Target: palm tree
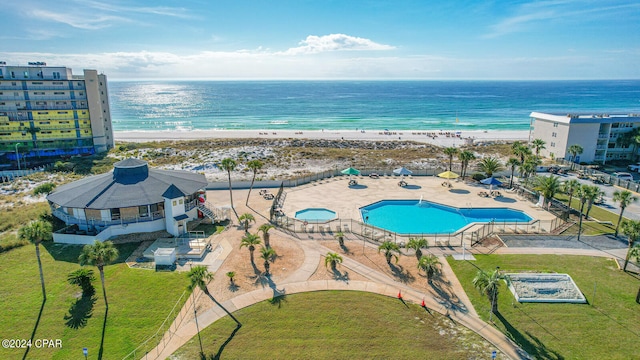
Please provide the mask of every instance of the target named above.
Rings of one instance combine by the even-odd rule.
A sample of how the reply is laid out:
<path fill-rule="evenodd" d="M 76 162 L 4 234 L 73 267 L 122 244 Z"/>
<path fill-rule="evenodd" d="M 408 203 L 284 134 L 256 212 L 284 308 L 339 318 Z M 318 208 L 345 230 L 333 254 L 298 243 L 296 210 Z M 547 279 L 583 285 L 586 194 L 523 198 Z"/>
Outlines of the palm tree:
<path fill-rule="evenodd" d="M 256 246 L 262 243 L 261 242 L 258 235 L 254 234 L 247 233 L 241 238 L 240 248 L 244 247 L 248 248 L 250 252 L 251 264 L 254 265 L 254 254 L 255 246 Z"/>
<path fill-rule="evenodd" d="M 230 198 L 231 207 L 234 211 L 235 214 L 235 209 L 233 203 L 232 191 L 231 178 L 231 171 L 235 170 L 235 169 L 237 165 L 236 161 L 230 158 L 226 158 L 221 161 L 221 168 L 226 171 L 227 171 L 228 175 Z M 236 216 L 237 218 L 237 214 L 236 212 Z"/>
<path fill-rule="evenodd" d="M 92 282 L 95 278 L 92 270 L 84 268 L 80 268 L 70 273 L 67 278 L 68 283 L 72 285 L 78 285 L 82 290 L 82 296 L 84 297 L 93 295 L 95 292 Z"/>
<path fill-rule="evenodd" d="M 636 127 L 630 131 L 622 134 L 615 140 L 620 145 L 624 147 L 632 146 L 632 152 L 634 160 L 637 158 L 637 148 L 640 143 L 640 128 Z"/>
<path fill-rule="evenodd" d="M 566 194 L 569 195 L 568 204 L 569 209 L 573 208 L 572 207 L 572 199 L 574 195 L 581 185 L 581 183 L 576 179 L 570 179 L 564 183 L 562 187 L 562 191 Z"/>
<path fill-rule="evenodd" d="M 335 233 L 334 237 L 339 241 L 339 245 L 342 247 L 344 247 L 344 238 L 345 234 L 342 232 L 339 232 Z"/>
<path fill-rule="evenodd" d="M 265 246 L 268 248 L 270 247 L 270 237 L 269 230 L 274 228 L 274 226 L 268 223 L 263 223 L 258 229 L 258 231 L 263 233 L 263 238 Z"/>
<path fill-rule="evenodd" d="M 525 182 L 528 182 L 528 179 L 531 175 L 536 173 L 536 168 L 541 164 L 541 160 L 538 158 L 534 156 L 529 156 L 531 157 L 527 157 L 520 167 L 520 171 L 522 175 L 525 179 Z"/>
<path fill-rule="evenodd" d="M 255 222 L 255 219 L 253 215 L 249 213 L 243 213 L 238 219 L 239 222 L 243 224 L 245 232 L 249 231 L 248 230 L 249 224 L 251 222 Z"/>
<path fill-rule="evenodd" d="M 613 195 L 613 201 L 618 202 L 621 210 L 619 216 L 617 224 L 615 231 L 615 235 L 617 238 L 619 228 L 623 215 L 623 213 L 626 207 L 638 199 L 633 193 L 627 190 L 620 191 L 616 190 Z"/>
<path fill-rule="evenodd" d="M 336 270 L 336 265 L 342 263 L 343 259 L 339 254 L 331 252 L 328 252 L 325 257 L 325 267 L 329 266 L 330 265 L 332 270 Z"/>
<path fill-rule="evenodd" d="M 207 266 L 202 265 L 198 265 L 191 268 L 187 275 L 190 281 L 188 288 L 191 290 L 195 289 L 197 287 L 201 289 L 206 295 L 226 312 L 236 323 L 239 328 L 241 324 L 229 311 L 213 298 L 207 287 L 208 283 L 214 279 L 214 275 L 208 270 Z M 233 272 L 226 273 L 228 275 L 233 283 L 233 276 L 235 276 L 234 272 L 232 277 L 229 274 Z M 201 358 L 204 358 L 204 355 L 201 349 Z M 196 327 L 197 325 L 197 314 L 196 316 Z M 196 310 L 194 307 L 194 314 Z M 199 335 L 199 328 L 198 330 L 197 330 Z"/>
<path fill-rule="evenodd" d="M 547 209 L 549 209 L 552 200 L 556 193 L 560 192 L 561 186 L 560 178 L 556 176 L 551 175 L 549 176 L 540 176 L 536 178 L 536 186 L 535 190 L 540 191 L 544 197 L 547 202 Z"/>
<path fill-rule="evenodd" d="M 540 155 L 540 151 L 543 149 L 546 149 L 545 145 L 546 143 L 544 140 L 540 139 L 534 139 L 531 144 L 535 151 L 535 155 L 538 156 Z"/>
<path fill-rule="evenodd" d="M 386 263 L 391 264 L 391 257 L 395 257 L 397 263 L 399 259 L 398 255 L 394 254 L 395 253 L 399 254 L 400 252 L 400 247 L 396 243 L 389 241 L 384 241 L 378 248 L 378 253 L 379 253 L 384 250 L 385 259 L 386 257 Z"/>
<path fill-rule="evenodd" d="M 571 154 L 571 161 L 572 163 L 571 168 L 573 171 L 574 164 L 576 159 L 578 155 L 583 153 L 584 150 L 583 147 L 577 144 L 574 144 L 569 147 L 567 151 Z"/>
<path fill-rule="evenodd" d="M 586 204 L 589 192 L 589 185 L 583 184 L 577 190 L 576 195 L 580 200 L 580 205 L 579 224 L 578 235 L 577 239 L 579 242 L 580 239 L 583 219 L 583 215 L 584 205 Z"/>
<path fill-rule="evenodd" d="M 422 238 L 410 238 L 406 246 L 407 248 L 414 249 L 416 257 L 419 261 L 422 256 L 422 252 L 421 249 L 424 248 L 428 248 L 428 242 L 426 239 Z"/>
<path fill-rule="evenodd" d="M 492 157 L 487 157 L 482 159 L 478 165 L 478 169 L 483 172 L 488 176 L 486 177 L 492 177 L 494 173 L 499 171 L 503 169 L 503 166 L 499 159 Z"/>
<path fill-rule="evenodd" d="M 234 279 L 236 275 L 237 274 L 233 271 L 230 271 L 226 273 L 226 276 L 229 277 L 231 287 L 235 285 Z"/>
<path fill-rule="evenodd" d="M 625 272 L 629 260 L 632 255 L 632 250 L 636 241 L 640 238 L 640 221 L 636 220 L 625 220 L 622 224 L 622 232 L 627 236 L 628 244 L 628 251 L 626 256 L 624 265 L 623 269 Z"/>
<path fill-rule="evenodd" d="M 459 150 L 457 148 L 453 147 L 448 147 L 443 150 L 444 154 L 448 156 L 449 158 L 449 171 L 453 170 L 452 169 L 452 166 L 453 156 L 457 154 Z"/>
<path fill-rule="evenodd" d="M 191 290 L 194 290 L 196 287 L 201 289 L 205 294 L 209 294 L 209 291 L 207 287 L 208 283 L 213 280 L 214 276 L 208 269 L 207 266 L 202 265 L 198 265 L 191 268 L 187 275 L 190 281 L 190 285 L 187 287 Z"/>
<path fill-rule="evenodd" d="M 258 170 L 259 170 L 263 167 L 263 163 L 259 160 L 255 159 L 257 160 L 252 160 L 248 162 L 247 162 L 246 166 L 250 169 L 252 170 L 253 174 L 251 183 L 247 198 L 245 205 L 248 205 L 249 198 L 253 187 Z"/>
<path fill-rule="evenodd" d="M 598 186 L 594 185 L 590 186 L 589 185 L 589 189 L 586 194 L 587 200 L 587 210 L 585 216 L 587 220 L 589 217 L 590 210 L 591 210 L 594 203 L 605 194 Z"/>
<path fill-rule="evenodd" d="M 466 150 L 459 152 L 458 157 L 461 162 L 461 171 L 462 181 L 465 178 L 469 162 L 475 159 L 475 155 L 470 151 Z"/>
<path fill-rule="evenodd" d="M 46 300 L 46 295 L 45 284 L 39 246 L 42 241 L 50 240 L 52 237 L 52 225 L 48 222 L 40 220 L 35 220 L 19 229 L 18 233 L 19 239 L 25 239 L 33 243 L 35 247 L 38 264 L 43 296 L 43 300 Z"/>
<path fill-rule="evenodd" d="M 511 171 L 510 182 L 509 187 L 512 188 L 513 186 L 513 180 L 515 171 L 517 166 L 518 166 L 521 164 L 519 160 L 515 158 L 509 158 L 509 159 L 506 164 L 506 165 Z"/>
<path fill-rule="evenodd" d="M 268 277 L 270 274 L 270 262 L 273 262 L 277 256 L 277 255 L 276 251 L 272 248 L 268 247 L 262 247 L 261 249 L 261 253 L 260 258 L 264 260 L 265 273 Z"/>
<path fill-rule="evenodd" d="M 512 148 L 512 153 L 520 159 L 520 164 L 524 163 L 526 158 L 530 155 L 531 155 L 531 149 L 524 144 L 520 143 L 519 141 L 515 141 L 512 145 L 511 150 Z"/>
<path fill-rule="evenodd" d="M 500 273 L 498 269 L 497 269 L 492 272 L 488 273 L 482 270 L 478 270 L 472 282 L 475 288 L 479 290 L 481 294 L 486 295 L 491 303 L 491 310 L 492 314 L 497 313 L 498 311 L 498 304 L 497 300 L 499 291 L 500 284 L 500 280 L 504 278 Z"/>
<path fill-rule="evenodd" d="M 435 275 L 439 274 L 441 270 L 441 264 L 437 256 L 431 254 L 427 256 L 421 256 L 418 262 L 417 266 L 419 270 L 423 270 L 427 277 L 428 282 L 431 283 L 432 279 Z"/>
<path fill-rule="evenodd" d="M 93 245 L 85 245 L 79 257 L 79 261 L 80 265 L 95 265 L 99 270 L 105 303 L 106 308 L 108 309 L 108 304 L 105 285 L 104 267 L 118 258 L 119 254 L 118 250 L 116 249 L 111 241 L 100 242 L 99 240 L 96 240 Z"/>

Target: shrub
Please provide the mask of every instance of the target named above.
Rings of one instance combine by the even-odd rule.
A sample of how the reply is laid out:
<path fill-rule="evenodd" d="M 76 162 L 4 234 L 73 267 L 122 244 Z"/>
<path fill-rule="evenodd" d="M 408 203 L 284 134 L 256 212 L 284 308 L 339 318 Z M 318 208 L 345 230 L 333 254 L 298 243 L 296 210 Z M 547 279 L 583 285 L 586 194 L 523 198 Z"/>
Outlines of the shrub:
<path fill-rule="evenodd" d="M 486 178 L 486 176 L 482 173 L 477 172 L 472 175 L 472 179 L 477 180 L 475 181 L 480 181 Z"/>
<path fill-rule="evenodd" d="M 48 182 L 49 183 L 45 183 L 38 186 L 33 190 L 33 194 L 36 196 L 41 195 L 39 194 L 44 194 L 48 195 L 52 192 L 56 185 L 54 183 Z"/>

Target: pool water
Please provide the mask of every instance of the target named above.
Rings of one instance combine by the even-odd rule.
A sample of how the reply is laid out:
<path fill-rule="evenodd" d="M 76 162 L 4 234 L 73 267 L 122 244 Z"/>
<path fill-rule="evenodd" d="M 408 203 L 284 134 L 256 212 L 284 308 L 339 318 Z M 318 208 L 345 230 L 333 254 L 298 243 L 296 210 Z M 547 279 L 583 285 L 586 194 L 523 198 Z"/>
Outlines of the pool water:
<path fill-rule="evenodd" d="M 295 217 L 296 219 L 308 221 L 326 221 L 331 220 L 336 218 L 336 213 L 331 210 L 323 208 L 306 208 L 308 209 L 301 210 L 296 212 Z"/>
<path fill-rule="evenodd" d="M 360 208 L 361 217 L 365 223 L 400 234 L 430 234 L 453 233 L 472 223 L 505 222 L 528 222 L 533 219 L 522 211 L 505 208 L 457 208 L 426 201 L 410 200 L 383 200 Z"/>

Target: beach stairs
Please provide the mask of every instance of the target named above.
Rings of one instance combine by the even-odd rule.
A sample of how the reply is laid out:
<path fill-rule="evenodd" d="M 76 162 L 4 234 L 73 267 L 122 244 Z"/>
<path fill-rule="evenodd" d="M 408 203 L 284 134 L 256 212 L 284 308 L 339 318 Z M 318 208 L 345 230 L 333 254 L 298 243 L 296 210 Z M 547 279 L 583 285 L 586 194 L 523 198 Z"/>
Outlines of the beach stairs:
<path fill-rule="evenodd" d="M 201 211 L 203 215 L 209 218 L 213 222 L 215 222 L 216 218 L 215 215 L 212 210 L 207 207 L 206 206 L 206 205 L 202 203 L 198 203 L 197 207 L 199 211 Z"/>

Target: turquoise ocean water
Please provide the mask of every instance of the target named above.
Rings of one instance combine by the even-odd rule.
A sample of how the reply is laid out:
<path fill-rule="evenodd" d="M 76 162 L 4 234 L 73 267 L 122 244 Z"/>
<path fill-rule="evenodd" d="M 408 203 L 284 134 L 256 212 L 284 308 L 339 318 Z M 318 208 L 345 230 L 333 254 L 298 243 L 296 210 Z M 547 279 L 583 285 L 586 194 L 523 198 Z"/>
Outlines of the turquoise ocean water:
<path fill-rule="evenodd" d="M 113 124 L 116 131 L 138 130 L 251 129 L 298 129 L 302 130 L 339 129 L 362 129 L 437 130 L 441 129 L 472 130 L 527 130 L 529 126 L 529 114 L 533 111 L 556 113 L 640 113 L 640 80 L 613 80 L 609 81 L 110 81 L 109 87 Z"/>

